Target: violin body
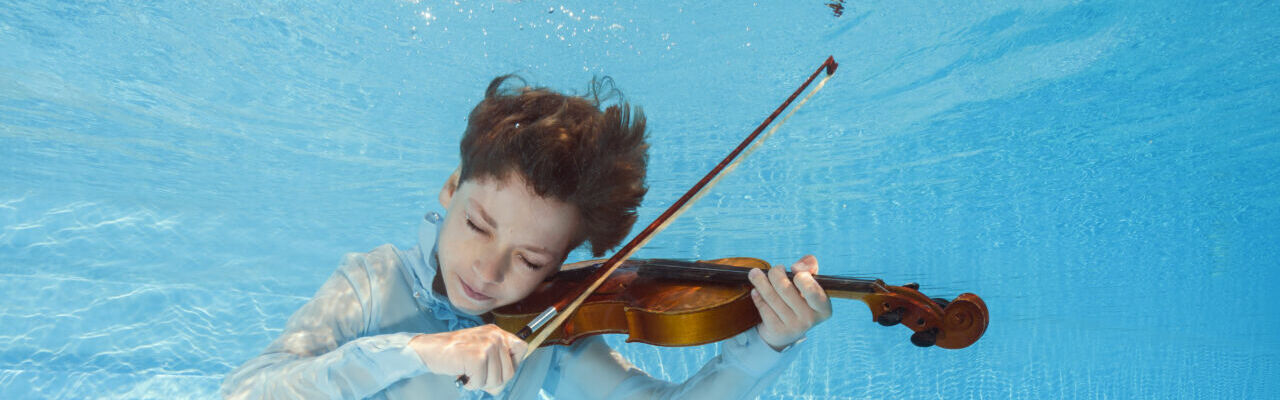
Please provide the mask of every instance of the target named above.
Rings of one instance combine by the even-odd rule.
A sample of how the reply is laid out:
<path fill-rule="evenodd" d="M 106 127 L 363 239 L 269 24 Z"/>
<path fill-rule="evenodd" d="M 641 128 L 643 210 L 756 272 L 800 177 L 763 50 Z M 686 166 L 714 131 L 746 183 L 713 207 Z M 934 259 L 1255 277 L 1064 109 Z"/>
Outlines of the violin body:
<path fill-rule="evenodd" d="M 750 297 L 751 285 L 737 282 L 707 282 L 658 276 L 645 272 L 646 260 L 629 260 L 617 269 L 543 344 L 568 345 L 585 336 L 609 333 L 628 334 L 627 341 L 663 346 L 691 346 L 717 342 L 736 335 L 760 323 L 759 315 Z M 577 273 L 573 270 L 562 272 L 542 284 L 523 301 L 493 311 L 494 323 L 505 330 L 516 333 L 540 312 L 586 279 L 588 270 L 599 266 L 593 265 Z M 762 260 L 750 258 L 730 258 L 709 261 L 717 264 L 743 268 L 744 272 L 752 268 L 768 269 L 770 265 Z"/>
<path fill-rule="evenodd" d="M 604 333 L 627 334 L 627 341 L 663 346 L 692 346 L 720 341 L 736 335 L 760 323 L 759 313 L 750 297 L 751 286 L 746 273 L 755 268 L 767 270 L 771 267 L 766 261 L 745 256 L 704 261 L 656 260 L 626 260 L 542 343 L 568 345 L 583 337 Z M 860 300 L 867 304 L 875 321 L 885 326 L 901 324 L 913 330 L 912 343 L 922 347 L 934 346 L 951 349 L 966 348 L 982 336 L 988 324 L 986 304 L 975 294 L 965 293 L 950 301 L 926 296 L 918 291 L 918 285 L 890 286 L 879 280 L 855 279 L 819 275 L 814 277 L 830 297 Z M 596 263 L 583 268 L 561 271 L 544 282 L 524 300 L 492 311 L 494 323 L 507 331 L 517 332 L 550 305 L 581 286 L 600 264 Z"/>

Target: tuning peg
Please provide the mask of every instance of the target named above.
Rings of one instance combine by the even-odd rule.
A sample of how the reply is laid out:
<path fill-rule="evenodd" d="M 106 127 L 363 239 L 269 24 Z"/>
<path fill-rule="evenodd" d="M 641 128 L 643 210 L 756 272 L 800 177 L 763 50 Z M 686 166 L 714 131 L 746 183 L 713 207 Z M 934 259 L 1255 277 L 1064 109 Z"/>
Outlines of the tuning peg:
<path fill-rule="evenodd" d="M 911 282 L 911 283 L 904 284 L 903 287 L 909 288 L 913 290 L 919 290 L 919 284 L 915 282 Z"/>
<path fill-rule="evenodd" d="M 902 315 L 901 314 L 903 310 L 902 308 L 898 308 L 891 311 L 884 312 L 876 318 L 876 322 L 883 326 L 892 326 L 900 323 L 902 319 Z"/>
<path fill-rule="evenodd" d="M 932 298 L 931 300 L 941 308 L 945 309 L 950 303 L 951 302 L 947 300 L 942 298 Z"/>
<path fill-rule="evenodd" d="M 910 339 L 913 344 L 919 347 L 928 347 L 933 346 L 936 342 L 936 328 L 927 330 L 915 332 Z"/>

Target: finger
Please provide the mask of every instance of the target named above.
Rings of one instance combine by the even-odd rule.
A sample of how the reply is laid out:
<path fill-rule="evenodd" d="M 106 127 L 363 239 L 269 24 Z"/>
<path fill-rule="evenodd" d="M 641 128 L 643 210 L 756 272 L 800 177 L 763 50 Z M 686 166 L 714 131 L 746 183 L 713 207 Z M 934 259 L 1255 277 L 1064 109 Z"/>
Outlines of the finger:
<path fill-rule="evenodd" d="M 758 311 L 762 321 L 762 323 L 768 326 L 781 327 L 782 323 L 776 313 L 765 302 L 757 290 L 752 289 L 750 293 L 752 299 Z"/>
<path fill-rule="evenodd" d="M 812 315 L 812 311 L 783 269 L 777 268 L 768 273 L 771 282 L 777 290 L 779 296 L 797 318 L 807 318 Z"/>
<path fill-rule="evenodd" d="M 818 267 L 819 267 L 817 259 L 812 255 L 806 255 L 796 262 L 791 268 L 792 272 L 807 272 L 814 275 L 818 275 Z"/>
<path fill-rule="evenodd" d="M 501 357 L 502 365 L 502 380 L 504 383 L 510 380 L 514 376 L 515 368 L 518 362 L 518 358 L 522 356 L 523 352 L 518 352 L 512 348 L 508 348 L 507 352 Z"/>
<path fill-rule="evenodd" d="M 513 367 L 517 367 L 522 363 L 525 356 L 528 352 L 528 343 L 513 334 L 508 336 L 510 340 L 509 345 L 513 358 Z"/>
<path fill-rule="evenodd" d="M 793 280 L 797 288 L 799 288 L 801 293 L 809 307 L 816 312 L 819 318 L 819 322 L 828 318 L 832 315 L 832 306 L 829 297 L 813 276 L 806 272 L 795 273 Z"/>
<path fill-rule="evenodd" d="M 528 351 L 529 347 L 528 343 L 519 337 L 503 330 L 499 332 L 506 338 L 507 349 L 507 353 L 504 358 L 504 383 L 513 378 Z"/>
<path fill-rule="evenodd" d="M 757 269 L 749 272 L 749 278 L 755 287 L 755 289 L 765 303 L 775 313 L 779 320 L 785 323 L 794 319 L 795 316 L 793 311 L 779 295 L 777 290 L 766 273 Z M 770 269 L 782 269 L 781 265 Z"/>
<path fill-rule="evenodd" d="M 504 382 L 502 379 L 503 373 L 503 360 L 509 359 L 509 353 L 505 346 L 490 346 L 488 353 L 487 371 L 488 375 L 486 382 L 483 386 L 486 391 L 494 388 L 500 388 Z"/>

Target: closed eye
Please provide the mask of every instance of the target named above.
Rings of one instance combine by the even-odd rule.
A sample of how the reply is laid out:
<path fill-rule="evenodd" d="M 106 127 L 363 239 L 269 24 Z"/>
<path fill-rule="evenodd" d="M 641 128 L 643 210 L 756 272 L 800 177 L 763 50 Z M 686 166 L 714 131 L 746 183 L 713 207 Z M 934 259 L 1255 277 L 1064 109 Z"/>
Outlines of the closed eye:
<path fill-rule="evenodd" d="M 542 269 L 542 265 L 536 264 L 530 261 L 522 255 L 518 255 L 522 262 L 526 264 L 529 268 L 537 270 Z"/>
<path fill-rule="evenodd" d="M 473 222 L 472 221 L 469 216 L 465 218 L 467 226 L 474 231 L 483 235 L 487 234 L 487 232 L 480 228 Z"/>

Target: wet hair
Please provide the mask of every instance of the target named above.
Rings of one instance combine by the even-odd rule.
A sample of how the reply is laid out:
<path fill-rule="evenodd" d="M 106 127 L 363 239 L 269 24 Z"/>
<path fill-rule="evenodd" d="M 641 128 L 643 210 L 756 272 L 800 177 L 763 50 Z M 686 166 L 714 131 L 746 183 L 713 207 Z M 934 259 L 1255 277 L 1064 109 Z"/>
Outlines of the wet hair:
<path fill-rule="evenodd" d="M 640 108 L 632 109 L 609 78 L 593 79 L 586 94 L 582 96 L 569 96 L 542 87 L 529 87 L 524 80 L 513 75 L 504 75 L 491 80 L 483 99 L 472 111 L 460 146 L 461 154 L 460 182 L 475 178 L 504 178 L 510 173 L 519 173 L 538 196 L 556 199 L 575 206 L 582 218 L 582 225 L 569 250 L 590 241 L 592 254 L 596 257 L 617 246 L 630 230 L 636 219 L 636 210 L 647 191 L 645 183 L 648 144 L 645 139 L 645 118 Z M 601 110 L 601 102 L 618 97 L 617 103 Z M 503 84 L 515 81 L 520 84 L 513 88 Z"/>

